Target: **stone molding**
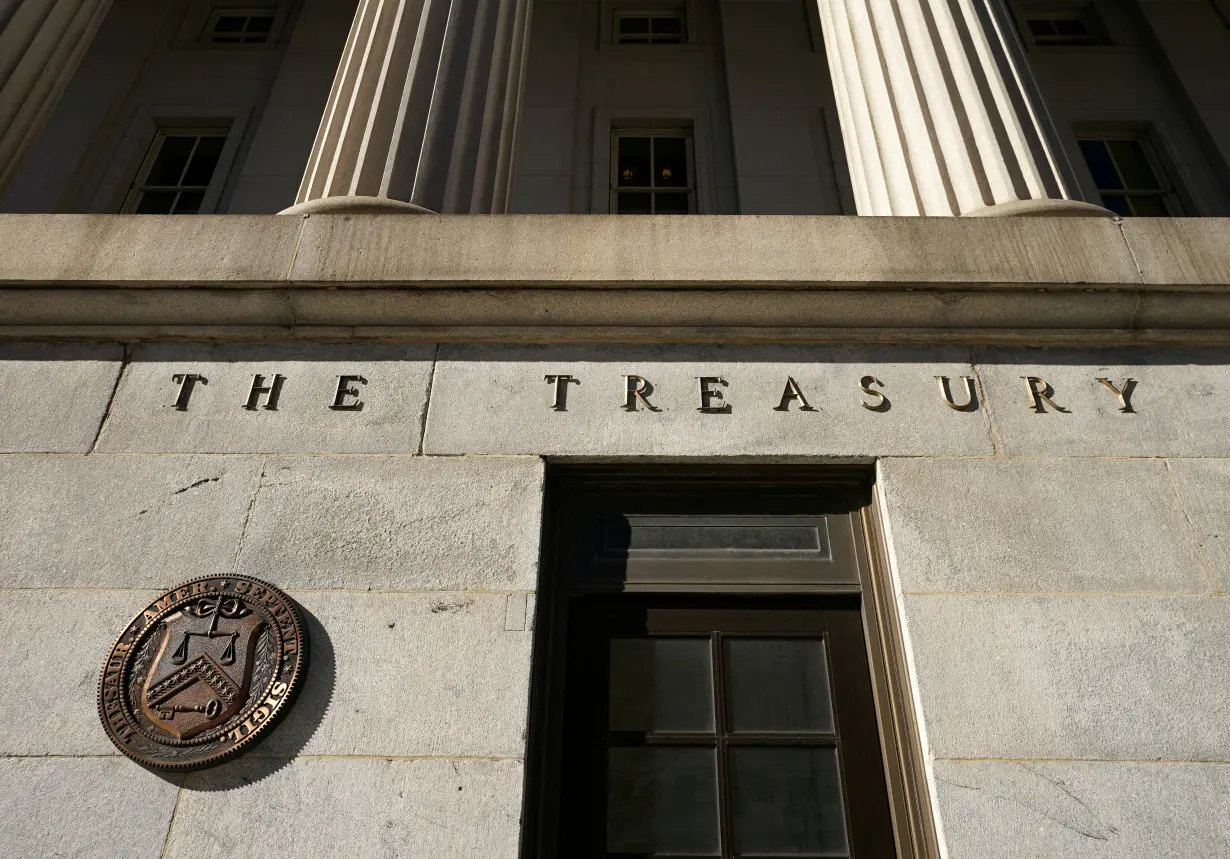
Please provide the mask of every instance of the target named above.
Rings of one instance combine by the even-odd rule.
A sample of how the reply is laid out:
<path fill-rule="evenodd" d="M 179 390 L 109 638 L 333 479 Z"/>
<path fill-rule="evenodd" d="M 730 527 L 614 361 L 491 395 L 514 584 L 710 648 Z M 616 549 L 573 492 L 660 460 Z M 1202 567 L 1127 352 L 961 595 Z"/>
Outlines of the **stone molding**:
<path fill-rule="evenodd" d="M 1230 221 L 1222 219 L 1019 218 L 997 219 L 710 216 L 620 218 L 612 216 L 451 216 L 412 218 L 390 215 L 146 217 L 91 215 L 6 215 L 0 226 L 0 339 L 436 341 L 785 343 L 818 342 L 1020 344 L 1224 344 L 1230 341 Z"/>

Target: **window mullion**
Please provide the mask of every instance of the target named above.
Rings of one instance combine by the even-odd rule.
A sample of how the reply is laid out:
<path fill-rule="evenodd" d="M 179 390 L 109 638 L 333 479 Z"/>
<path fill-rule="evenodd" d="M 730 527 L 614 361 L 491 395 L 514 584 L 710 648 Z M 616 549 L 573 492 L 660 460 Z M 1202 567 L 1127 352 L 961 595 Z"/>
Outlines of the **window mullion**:
<path fill-rule="evenodd" d="M 725 674 L 723 654 L 722 635 L 718 630 L 711 634 L 711 660 L 713 668 L 714 714 L 718 776 L 719 823 L 720 829 L 720 851 L 723 859 L 729 859 L 734 856 L 733 837 L 733 818 L 728 753 L 726 715 L 724 704 L 725 698 Z"/>

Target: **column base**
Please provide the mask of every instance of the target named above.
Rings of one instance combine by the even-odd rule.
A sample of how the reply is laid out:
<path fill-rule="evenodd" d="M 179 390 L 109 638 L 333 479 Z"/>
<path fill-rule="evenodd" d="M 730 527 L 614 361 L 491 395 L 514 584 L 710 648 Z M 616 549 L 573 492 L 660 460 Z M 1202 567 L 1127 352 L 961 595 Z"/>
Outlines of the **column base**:
<path fill-rule="evenodd" d="M 341 196 L 319 198 L 296 204 L 277 213 L 283 215 L 354 214 L 436 214 L 435 212 L 415 204 L 389 198 L 369 196 Z"/>
<path fill-rule="evenodd" d="M 1101 206 L 1081 201 L 1053 199 L 1032 199 L 1030 200 L 1017 200 L 990 206 L 964 214 L 962 217 L 997 217 L 1020 216 L 1064 217 L 1118 217 L 1115 213 Z"/>

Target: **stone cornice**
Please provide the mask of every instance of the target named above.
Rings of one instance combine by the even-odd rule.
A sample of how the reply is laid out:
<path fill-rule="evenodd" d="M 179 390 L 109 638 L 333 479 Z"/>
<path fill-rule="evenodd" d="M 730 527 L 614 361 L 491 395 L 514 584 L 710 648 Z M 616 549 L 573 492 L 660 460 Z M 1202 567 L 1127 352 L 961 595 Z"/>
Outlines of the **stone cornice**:
<path fill-rule="evenodd" d="M 999 219 L 803 217 L 414 216 L 396 215 L 139 217 L 134 216 L 0 215 L 0 337 L 11 339 L 459 340 L 675 342 L 946 342 L 1059 344 L 1128 343 L 1230 343 L 1230 219 L 1003 218 Z"/>

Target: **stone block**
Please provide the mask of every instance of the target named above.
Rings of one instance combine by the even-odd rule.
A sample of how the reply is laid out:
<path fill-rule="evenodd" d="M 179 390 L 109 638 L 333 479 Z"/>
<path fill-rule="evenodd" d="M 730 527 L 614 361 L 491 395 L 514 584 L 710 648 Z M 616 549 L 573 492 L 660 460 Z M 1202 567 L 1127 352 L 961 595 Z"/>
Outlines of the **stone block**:
<path fill-rule="evenodd" d="M 1224 349 L 1117 349 L 1097 350 L 976 348 L 978 368 L 987 391 L 992 423 L 1004 453 L 1019 455 L 1089 456 L 1230 456 L 1230 435 L 1224 430 L 1230 418 L 1230 374 Z M 1062 413 L 1043 401 L 1044 414 L 1036 411 L 1026 376 L 1041 379 L 1053 389 L 1052 402 L 1068 411 Z M 1097 378 L 1104 378 L 1124 392 L 1127 379 L 1136 380 L 1128 401 L 1133 413 L 1122 412 L 1124 400 Z"/>
<path fill-rule="evenodd" d="M 1223 220 L 1203 218 L 1131 218 L 1123 220 L 1121 228 L 1128 245 L 1142 272 L 1145 283 L 1162 285 L 1219 284 L 1230 282 L 1230 248 L 1226 240 L 1226 227 Z"/>
<path fill-rule="evenodd" d="M 0 758 L 0 839 L 0 853 L 7 857 L 58 857 L 88 859 L 111 856 L 115 859 L 158 859 L 173 815 L 180 776 L 164 779 L 142 770 L 138 765 L 118 756 L 114 758 Z"/>
<path fill-rule="evenodd" d="M 122 348 L 117 344 L 81 345 L 0 344 L 0 387 L 5 393 L 7 406 L 0 414 L 0 453 L 27 452 L 86 452 L 90 450 L 112 395 L 121 366 Z"/>
<path fill-rule="evenodd" d="M 881 459 L 880 476 L 896 571 L 906 592 L 1029 592 L 1208 593 L 1212 588 L 1165 463 L 1158 460 L 1054 459 L 927 459 Z"/>
<path fill-rule="evenodd" d="M 0 234 L 6 238 L 0 249 L 0 282 L 23 282 L 143 284 L 230 282 L 243 283 L 264 283 L 284 281 L 290 270 L 302 224 L 299 219 L 233 215 L 201 218 L 182 218 L 171 216 L 134 218 L 122 215 L 42 215 L 35 218 L 17 215 L 0 215 Z"/>
<path fill-rule="evenodd" d="M 536 588 L 544 467 L 534 458 L 282 457 L 271 459 L 251 511 L 237 569 L 268 578 L 286 588 L 344 588 L 532 590 Z"/>
<path fill-rule="evenodd" d="M 1230 601 L 1220 597 L 1134 597 L 906 595 L 903 602 L 930 752 L 936 758 L 1230 761 L 1230 733 L 1226 729 L 1226 713 L 1230 711 L 1230 662 L 1226 658 L 1226 641 L 1230 639 Z"/>
<path fill-rule="evenodd" d="M 422 418 L 434 346 L 419 344 L 392 346 L 275 346 L 158 344 L 139 348 L 124 374 L 98 447 L 108 452 L 270 452 L 415 453 L 419 446 Z M 251 398 L 258 374 L 264 387 L 272 386 L 279 375 L 283 379 L 274 410 L 270 408 L 272 393 Z M 188 373 L 205 377 L 194 384 L 186 403 L 182 399 Z M 355 393 L 337 398 L 342 376 L 357 377 L 344 385 Z M 332 405 L 353 406 L 362 402 L 362 408 L 334 409 Z"/>
<path fill-rule="evenodd" d="M 96 697 L 99 674 L 114 639 L 158 591 L 88 591 L 35 590 L 0 592 L 0 687 L 10 692 L 0 697 L 0 756 L 71 755 L 120 755 L 117 749 L 110 743 L 99 720 Z"/>
<path fill-rule="evenodd" d="M 1212 763 L 1006 762 L 937 761 L 935 767 L 939 807 L 949 859 L 1133 859 L 1144 857 L 1171 857 L 1175 859 L 1213 859 L 1230 855 L 1230 767 Z"/>
<path fill-rule="evenodd" d="M 261 465 L 259 458 L 180 456 L 32 456 L 0 456 L 0 484 L 5 487 L 6 502 L 0 514 L 4 536 L 0 541 L 0 587 L 71 587 L 168 588 L 193 577 L 230 572 L 248 506 L 256 487 Z"/>
<path fill-rule="evenodd" d="M 1215 587 L 1222 593 L 1230 593 L 1230 460 L 1195 459 L 1191 460 L 1171 460 L 1168 464 L 1182 496 L 1185 508 L 1209 565 Z"/>
<path fill-rule="evenodd" d="M 303 691 L 285 720 L 253 754 L 274 757 L 308 755 L 519 757 L 524 755 L 530 672 L 531 633 L 505 630 L 507 595 L 464 592 L 421 594 L 324 592 L 295 592 L 291 594 L 310 613 L 311 661 Z"/>
<path fill-rule="evenodd" d="M 934 286 L 956 291 L 963 285 L 985 287 L 996 284 L 1137 284 L 1141 277 L 1114 221 L 1098 218 L 989 218 L 983 219 L 756 216 L 747 218 L 714 216 L 628 218 L 619 216 L 521 215 L 492 219 L 474 215 L 443 219 L 408 219 L 395 215 L 326 215 L 307 218 L 291 275 L 292 280 L 313 283 L 379 284 L 383 283 L 529 285 L 645 284 L 774 285 L 829 284 L 844 287 L 862 282 Z"/>
<path fill-rule="evenodd" d="M 406 760 L 323 758 L 299 758 L 264 778 L 256 779 L 253 763 L 240 761 L 220 769 L 193 774 L 188 779 L 164 855 L 167 859 L 237 859 L 268 856 L 272 850 L 285 859 L 316 859 L 323 856 L 369 857 L 382 856 L 431 857 L 435 859 L 514 859 L 518 855 L 523 767 L 518 760 Z"/>
<path fill-rule="evenodd" d="M 983 414 L 950 410 L 941 399 L 935 375 L 972 376 L 966 350 L 816 347 L 535 346 L 443 345 L 437 364 L 424 448 L 430 454 L 477 453 L 587 455 L 807 455 L 850 456 L 990 453 L 991 447 Z M 634 397 L 635 412 L 626 410 L 626 375 L 642 376 L 653 389 L 644 397 L 659 411 L 650 411 Z M 859 390 L 862 378 L 873 375 L 884 385 L 870 387 L 888 397 L 888 408 L 873 412 L 862 405 L 881 401 Z M 555 386 L 545 375 L 569 374 L 577 381 L 566 384 L 566 410 L 552 409 Z M 813 410 L 803 412 L 801 399 L 791 400 L 788 411 L 777 411 L 791 377 Z M 713 412 L 701 412 L 700 377 L 712 378 L 707 388 L 721 394 L 706 400 Z"/>

